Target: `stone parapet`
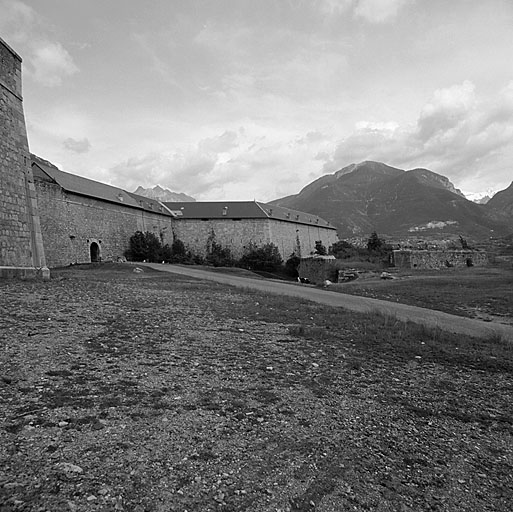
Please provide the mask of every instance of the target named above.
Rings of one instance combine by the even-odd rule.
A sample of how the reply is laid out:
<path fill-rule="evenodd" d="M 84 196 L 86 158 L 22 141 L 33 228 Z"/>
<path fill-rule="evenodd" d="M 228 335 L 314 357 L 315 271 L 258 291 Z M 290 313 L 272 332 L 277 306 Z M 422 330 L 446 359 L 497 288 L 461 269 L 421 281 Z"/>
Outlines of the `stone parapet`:
<path fill-rule="evenodd" d="M 315 255 L 309 257 L 301 258 L 300 264 L 298 270 L 299 278 L 306 279 L 315 284 L 321 284 L 328 280 L 336 283 L 338 271 L 337 266 L 337 259 L 333 256 L 325 256 Z"/>
<path fill-rule="evenodd" d="M 483 251 L 463 250 L 393 250 L 393 257 L 395 266 L 399 268 L 424 269 L 438 269 L 456 267 L 487 266 L 489 262 L 487 253 Z"/>

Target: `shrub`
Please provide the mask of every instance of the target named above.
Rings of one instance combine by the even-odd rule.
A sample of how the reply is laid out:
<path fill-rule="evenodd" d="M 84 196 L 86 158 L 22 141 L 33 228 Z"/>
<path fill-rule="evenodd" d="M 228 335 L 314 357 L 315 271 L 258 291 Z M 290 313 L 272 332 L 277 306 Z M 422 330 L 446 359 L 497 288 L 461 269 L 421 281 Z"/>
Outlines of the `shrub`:
<path fill-rule="evenodd" d="M 215 267 L 226 266 L 233 266 L 234 262 L 230 249 L 222 246 L 213 240 L 210 245 L 210 247 L 205 259 L 206 263 Z"/>
<path fill-rule="evenodd" d="M 323 245 L 321 240 L 317 240 L 319 241 L 315 241 L 315 254 L 321 255 L 322 256 L 327 255 L 327 250 L 325 246 Z"/>
<path fill-rule="evenodd" d="M 369 252 L 380 252 L 382 247 L 384 243 L 378 236 L 376 232 L 374 230 L 368 240 L 367 244 L 367 248 Z"/>
<path fill-rule="evenodd" d="M 260 247 L 252 246 L 248 252 L 240 259 L 239 264 L 242 267 L 251 270 L 258 270 L 270 272 L 278 270 L 282 266 L 283 261 L 278 249 L 273 243 L 268 243 Z"/>
<path fill-rule="evenodd" d="M 172 261 L 173 254 L 172 247 L 169 246 L 169 244 L 165 244 L 162 248 L 161 250 L 160 261 L 164 261 L 164 262 L 168 263 Z"/>
<path fill-rule="evenodd" d="M 293 277 L 299 277 L 298 268 L 301 260 L 298 256 L 293 253 L 287 260 L 285 263 L 285 272 L 289 275 Z"/>
<path fill-rule="evenodd" d="M 160 240 L 154 233 L 137 231 L 130 238 L 128 251 L 125 252 L 125 256 L 132 261 L 144 261 L 157 262 L 162 261 L 162 245 Z"/>
<path fill-rule="evenodd" d="M 174 238 L 171 248 L 171 257 L 170 262 L 175 263 L 184 263 L 188 258 L 187 250 L 184 243 L 178 238 Z"/>

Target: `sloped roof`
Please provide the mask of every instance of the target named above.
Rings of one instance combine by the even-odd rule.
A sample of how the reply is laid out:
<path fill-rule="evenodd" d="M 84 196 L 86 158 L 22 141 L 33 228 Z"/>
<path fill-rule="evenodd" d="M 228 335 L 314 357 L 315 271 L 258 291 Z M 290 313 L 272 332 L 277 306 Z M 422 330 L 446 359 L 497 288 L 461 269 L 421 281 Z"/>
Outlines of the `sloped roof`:
<path fill-rule="evenodd" d="M 180 219 L 245 219 L 266 218 L 295 223 L 311 225 L 335 230 L 336 228 L 327 221 L 315 215 L 286 208 L 255 201 L 244 201 L 202 202 L 199 201 L 195 202 L 165 202 L 164 204 Z"/>
<path fill-rule="evenodd" d="M 162 203 L 156 199 L 150 198 L 137 194 L 131 192 L 127 192 L 134 200 L 138 202 L 139 206 L 146 210 L 159 213 L 170 216 L 173 216 L 167 207 Z"/>
<path fill-rule="evenodd" d="M 73 193 L 135 208 L 149 211 L 169 216 L 173 215 L 156 200 L 148 198 L 124 191 L 123 189 L 62 171 L 49 163 L 33 155 L 32 158 L 32 165 L 36 166 L 55 182 L 65 190 Z"/>

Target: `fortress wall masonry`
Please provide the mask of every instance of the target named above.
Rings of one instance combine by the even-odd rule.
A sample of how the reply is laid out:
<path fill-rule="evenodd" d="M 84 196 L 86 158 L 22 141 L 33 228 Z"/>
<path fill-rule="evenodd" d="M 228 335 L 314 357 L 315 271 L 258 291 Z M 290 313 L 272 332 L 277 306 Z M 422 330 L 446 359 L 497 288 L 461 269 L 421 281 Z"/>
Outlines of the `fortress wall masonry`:
<path fill-rule="evenodd" d="M 57 184 L 36 178 L 36 185 L 41 214 L 41 221 L 48 265 L 52 267 L 64 266 L 76 263 L 87 263 L 91 261 L 90 244 L 95 241 L 100 247 L 100 256 L 102 261 L 114 261 L 123 256 L 129 245 L 130 237 L 137 231 L 149 231 L 160 237 L 162 233 L 164 243 L 172 244 L 172 218 L 158 214 L 67 192 Z"/>
<path fill-rule="evenodd" d="M 46 266 L 37 208 L 37 202 L 30 163 L 30 157 L 24 116 L 22 94 L 21 59 L 7 44 L 0 39 L 0 267 L 32 268 Z M 28 275 L 24 270 L 23 275 Z"/>
<path fill-rule="evenodd" d="M 246 219 L 242 220 L 224 219 L 211 219 L 207 220 L 193 219 L 181 219 L 174 222 L 173 226 L 175 237 L 181 240 L 192 253 L 205 257 L 207 253 L 207 246 L 208 240 L 212 238 L 212 233 L 215 233 L 215 242 L 221 246 L 230 248 L 233 257 L 240 258 L 250 246 L 252 242 L 257 245 L 263 245 L 270 242 L 270 236 L 268 222 L 266 219 Z"/>
<path fill-rule="evenodd" d="M 488 257 L 487 252 L 468 250 L 394 250 L 394 260 L 395 266 L 400 268 L 423 269 L 440 269 L 448 267 L 484 266 L 488 265 Z"/>
<path fill-rule="evenodd" d="M 194 219 L 177 219 L 174 223 L 174 232 L 176 237 L 182 241 L 191 252 L 202 256 L 206 256 L 208 240 L 214 232 L 216 243 L 229 248 L 236 259 L 242 257 L 252 245 L 261 246 L 270 243 L 276 245 L 283 259 L 288 259 L 292 253 L 298 253 L 298 241 L 302 253 L 309 254 L 315 247 L 315 240 L 322 240 L 326 247 L 333 244 L 337 239 L 336 231 L 318 226 L 306 225 L 265 218 L 261 219 L 247 219 L 235 220 L 229 219 L 210 219 L 206 220 Z"/>

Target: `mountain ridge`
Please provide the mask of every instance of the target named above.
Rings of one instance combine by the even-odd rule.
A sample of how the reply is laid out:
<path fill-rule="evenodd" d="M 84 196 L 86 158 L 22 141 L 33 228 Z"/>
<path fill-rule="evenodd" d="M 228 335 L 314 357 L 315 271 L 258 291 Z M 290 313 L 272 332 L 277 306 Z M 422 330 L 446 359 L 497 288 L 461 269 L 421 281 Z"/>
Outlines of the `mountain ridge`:
<path fill-rule="evenodd" d="M 139 186 L 134 192 L 134 193 L 142 196 L 162 201 L 175 202 L 195 202 L 196 199 L 182 192 L 178 193 L 164 188 L 159 185 L 157 185 L 152 188 L 146 188 Z"/>
<path fill-rule="evenodd" d="M 508 233 L 508 212 L 502 212 L 500 205 L 494 210 L 472 202 L 444 176 L 423 168 L 418 168 L 406 171 L 378 162 L 367 161 L 347 166 L 332 174 L 322 176 L 306 186 L 297 194 L 274 200 L 270 203 L 296 209 L 321 216 L 337 227 L 340 237 L 364 236 L 374 231 L 391 236 L 406 236 L 417 233 L 441 236 L 461 234 L 476 238 Z"/>

